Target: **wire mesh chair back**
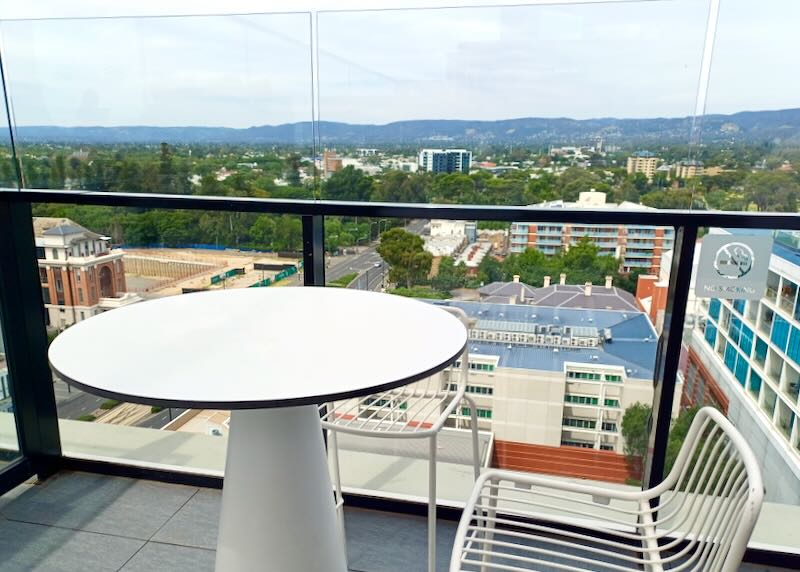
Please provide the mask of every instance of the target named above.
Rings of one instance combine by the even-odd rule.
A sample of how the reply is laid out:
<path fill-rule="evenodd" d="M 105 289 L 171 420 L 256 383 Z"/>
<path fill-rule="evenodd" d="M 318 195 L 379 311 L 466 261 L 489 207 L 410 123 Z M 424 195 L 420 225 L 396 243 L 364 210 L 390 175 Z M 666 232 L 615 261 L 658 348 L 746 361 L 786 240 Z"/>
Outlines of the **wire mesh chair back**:
<path fill-rule="evenodd" d="M 659 486 L 643 491 L 625 490 L 591 482 L 555 479 L 534 474 L 494 469 L 483 473 L 477 482 L 459 525 L 451 561 L 451 571 L 571 571 L 614 572 L 627 570 L 701 572 L 735 572 L 740 564 L 763 500 L 762 478 L 755 457 L 743 438 L 720 412 L 712 408 L 703 408 L 697 412 L 672 469 Z"/>
<path fill-rule="evenodd" d="M 321 418 L 324 427 L 335 422 L 337 430 L 352 433 L 393 434 L 397 436 L 411 436 L 438 431 L 448 415 L 454 412 L 466 390 L 469 364 L 469 346 L 468 342 L 458 359 L 458 367 L 450 370 L 456 375 L 436 374 L 411 384 L 361 398 L 327 404 Z M 468 331 L 471 324 L 470 319 L 462 309 L 454 306 L 439 306 L 443 310 L 457 317 Z M 450 386 L 455 377 L 455 392 Z"/>
<path fill-rule="evenodd" d="M 739 566 L 760 510 L 764 492 L 762 477 L 754 455 L 742 436 L 718 409 L 707 407 L 698 411 L 672 469 L 663 482 L 651 491 L 659 500 L 652 510 L 643 515 L 644 521 L 655 529 L 660 551 L 659 564 L 672 570 L 701 571 L 734 571 Z"/>

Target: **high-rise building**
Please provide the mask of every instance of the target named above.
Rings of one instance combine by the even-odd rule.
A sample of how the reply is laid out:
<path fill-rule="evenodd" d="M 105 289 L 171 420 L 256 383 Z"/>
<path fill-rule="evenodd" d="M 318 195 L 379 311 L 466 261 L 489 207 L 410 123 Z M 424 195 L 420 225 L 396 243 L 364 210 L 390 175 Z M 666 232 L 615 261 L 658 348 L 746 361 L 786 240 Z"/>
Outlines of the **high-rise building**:
<path fill-rule="evenodd" d="M 326 150 L 323 154 L 323 176 L 328 177 L 332 174 L 342 169 L 343 163 L 342 159 L 333 151 Z"/>
<path fill-rule="evenodd" d="M 43 299 L 46 311 L 46 325 L 62 328 L 107 310 L 137 302 L 141 299 L 138 295 L 127 293 L 122 250 L 110 249 L 110 239 L 88 230 L 69 219 L 63 218 L 34 217 L 35 241 Z"/>
<path fill-rule="evenodd" d="M 639 173 L 643 173 L 649 181 L 652 181 L 661 160 L 649 151 L 640 151 L 627 158 L 627 174 Z"/>
<path fill-rule="evenodd" d="M 534 248 L 549 256 L 565 250 L 582 238 L 587 236 L 599 249 L 601 255 L 610 255 L 622 259 L 622 271 L 627 272 L 639 269 L 658 275 L 660 271 L 662 254 L 673 247 L 674 232 L 671 227 L 660 227 L 644 225 L 570 224 L 523 222 L 514 222 L 511 226 L 511 236 L 510 249 L 511 253 L 519 253 L 528 248 Z M 550 208 L 623 209 L 628 210 L 651 210 L 653 208 L 630 202 L 617 203 L 607 203 L 605 193 L 589 191 L 580 193 L 578 202 L 568 202 L 560 200 L 541 203 L 532 206 Z"/>
<path fill-rule="evenodd" d="M 430 172 L 437 173 L 451 173 L 456 172 L 469 173 L 472 157 L 471 152 L 464 149 L 423 149 L 419 152 L 418 161 L 419 169 Z"/>
<path fill-rule="evenodd" d="M 675 177 L 681 179 L 686 179 L 705 175 L 705 169 L 702 162 L 695 160 L 686 160 L 678 163 L 676 166 Z M 719 174 L 719 168 L 715 168 L 714 174 Z"/>
<path fill-rule="evenodd" d="M 759 300 L 702 299 L 699 305 L 700 318 L 692 332 L 682 401 L 684 405 L 713 404 L 723 410 L 747 439 L 764 470 L 767 499 L 777 502 L 800 504 L 800 427 L 797 422 L 800 411 L 800 301 L 797 296 L 800 285 L 800 251 L 790 235 L 785 242 L 780 235 L 773 248 L 768 276 L 766 295 Z"/>

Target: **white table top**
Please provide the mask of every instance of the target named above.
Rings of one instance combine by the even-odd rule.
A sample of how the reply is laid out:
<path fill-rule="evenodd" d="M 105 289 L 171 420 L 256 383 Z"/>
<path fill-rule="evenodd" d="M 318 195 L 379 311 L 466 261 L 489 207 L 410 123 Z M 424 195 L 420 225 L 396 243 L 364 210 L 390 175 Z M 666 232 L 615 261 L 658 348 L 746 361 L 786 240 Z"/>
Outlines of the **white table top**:
<path fill-rule="evenodd" d="M 373 393 L 414 382 L 446 367 L 459 355 L 467 343 L 466 329 L 456 317 L 433 305 L 398 296 L 345 289 L 315 287 L 238 289 L 182 295 L 143 302 L 97 315 L 65 330 L 50 344 L 50 363 L 59 377 L 90 392 L 125 401 L 172 406 L 230 409 L 275 407 L 310 404 Z"/>

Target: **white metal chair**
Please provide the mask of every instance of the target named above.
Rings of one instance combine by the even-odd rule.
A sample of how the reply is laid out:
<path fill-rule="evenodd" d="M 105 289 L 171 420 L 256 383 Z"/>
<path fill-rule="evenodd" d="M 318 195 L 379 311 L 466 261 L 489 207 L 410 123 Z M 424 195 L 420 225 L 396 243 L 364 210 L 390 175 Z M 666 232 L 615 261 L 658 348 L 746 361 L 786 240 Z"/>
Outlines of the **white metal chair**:
<path fill-rule="evenodd" d="M 671 471 L 660 484 L 649 490 L 630 492 L 500 470 L 486 471 L 478 480 L 459 524 L 449 571 L 497 570 L 576 571 L 671 570 L 713 572 L 733 572 L 738 569 L 760 509 L 764 493 L 761 474 L 753 454 L 742 436 L 720 412 L 712 408 L 703 408 L 697 414 Z"/>
<path fill-rule="evenodd" d="M 459 373 L 455 391 L 451 391 L 449 380 L 443 381 L 438 375 L 404 387 L 365 397 L 327 404 L 320 408 L 322 427 L 328 431 L 328 447 L 332 460 L 338 513 L 343 534 L 344 525 L 342 491 L 337 438 L 337 431 L 356 435 L 400 439 L 429 438 L 428 571 L 435 572 L 436 544 L 436 479 L 437 437 L 448 418 L 463 401 L 467 402 L 470 410 L 474 475 L 477 480 L 480 472 L 480 463 L 476 403 L 466 392 L 469 368 L 468 343 L 460 358 Z M 457 307 L 442 306 L 442 308 L 460 319 L 468 331 L 470 326 L 470 320 L 464 311 Z"/>

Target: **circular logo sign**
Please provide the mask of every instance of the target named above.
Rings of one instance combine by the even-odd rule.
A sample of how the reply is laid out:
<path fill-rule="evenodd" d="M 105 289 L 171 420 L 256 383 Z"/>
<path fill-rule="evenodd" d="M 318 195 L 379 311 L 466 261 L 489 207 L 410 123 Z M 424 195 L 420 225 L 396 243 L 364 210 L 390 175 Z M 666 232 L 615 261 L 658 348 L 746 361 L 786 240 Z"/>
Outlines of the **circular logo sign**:
<path fill-rule="evenodd" d="M 748 245 L 738 242 L 732 242 L 722 246 L 717 250 L 714 261 L 714 267 L 717 273 L 722 277 L 729 279 L 737 279 L 747 275 L 752 269 L 754 261 L 754 254 L 752 249 Z"/>

